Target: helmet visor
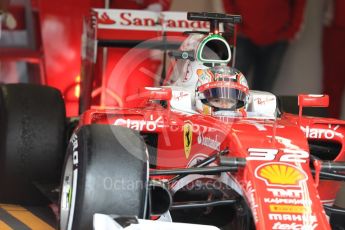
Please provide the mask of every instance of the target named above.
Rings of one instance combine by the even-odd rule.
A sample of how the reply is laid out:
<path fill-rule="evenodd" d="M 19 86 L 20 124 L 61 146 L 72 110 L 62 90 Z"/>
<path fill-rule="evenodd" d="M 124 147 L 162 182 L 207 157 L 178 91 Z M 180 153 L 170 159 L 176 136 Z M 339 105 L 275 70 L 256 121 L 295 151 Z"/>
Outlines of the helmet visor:
<path fill-rule="evenodd" d="M 213 88 L 204 89 L 201 93 L 201 100 L 203 103 L 218 109 L 226 109 L 230 110 L 233 109 L 237 109 L 243 107 L 247 96 L 247 93 L 244 92 L 236 88 L 226 87 L 211 87 Z"/>

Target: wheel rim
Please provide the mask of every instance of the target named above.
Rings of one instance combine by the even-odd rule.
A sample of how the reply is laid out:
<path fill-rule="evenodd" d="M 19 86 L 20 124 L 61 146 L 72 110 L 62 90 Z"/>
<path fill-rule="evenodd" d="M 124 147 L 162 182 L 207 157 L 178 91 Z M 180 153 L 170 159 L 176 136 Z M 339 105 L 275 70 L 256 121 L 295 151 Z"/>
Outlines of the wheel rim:
<path fill-rule="evenodd" d="M 65 167 L 65 168 L 63 176 L 61 196 L 60 207 L 60 229 L 71 229 L 72 225 L 73 215 L 74 211 L 76 180 L 76 174 L 75 176 L 76 171 L 73 170 L 73 161 L 71 153 L 68 157 Z"/>

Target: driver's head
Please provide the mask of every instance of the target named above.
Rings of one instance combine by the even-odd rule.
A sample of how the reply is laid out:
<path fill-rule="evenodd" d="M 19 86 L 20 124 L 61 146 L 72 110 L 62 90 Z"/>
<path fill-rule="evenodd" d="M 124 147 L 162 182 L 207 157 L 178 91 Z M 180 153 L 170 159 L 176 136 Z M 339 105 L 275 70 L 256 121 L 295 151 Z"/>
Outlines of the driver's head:
<path fill-rule="evenodd" d="M 199 78 L 206 74 L 209 76 L 207 80 L 200 79 L 196 89 L 198 98 L 204 105 L 209 106 L 215 111 L 220 110 L 230 110 L 235 111 L 245 107 L 247 105 L 249 92 L 247 81 L 243 74 L 239 71 L 237 69 L 226 66 L 216 66 L 203 71 L 205 72 L 199 74 Z"/>

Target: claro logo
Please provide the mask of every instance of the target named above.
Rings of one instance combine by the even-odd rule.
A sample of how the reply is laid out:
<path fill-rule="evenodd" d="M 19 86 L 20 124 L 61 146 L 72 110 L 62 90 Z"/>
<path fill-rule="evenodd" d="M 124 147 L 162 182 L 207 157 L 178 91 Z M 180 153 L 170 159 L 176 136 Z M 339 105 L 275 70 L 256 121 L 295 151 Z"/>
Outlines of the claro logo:
<path fill-rule="evenodd" d="M 339 125 L 333 127 L 330 125 L 329 124 L 329 129 L 313 128 L 309 128 L 311 127 L 307 126 L 304 128 L 301 129 L 304 131 L 307 138 L 318 139 L 332 139 L 335 137 L 336 133 L 336 131 L 339 127 Z"/>
<path fill-rule="evenodd" d="M 140 131 L 145 130 L 150 131 L 154 131 L 158 128 L 163 128 L 163 119 L 160 115 L 157 119 L 154 119 L 152 115 L 151 115 L 149 120 L 141 120 L 123 119 L 121 118 L 116 120 L 114 123 L 114 125 L 124 126 L 128 128 Z"/>

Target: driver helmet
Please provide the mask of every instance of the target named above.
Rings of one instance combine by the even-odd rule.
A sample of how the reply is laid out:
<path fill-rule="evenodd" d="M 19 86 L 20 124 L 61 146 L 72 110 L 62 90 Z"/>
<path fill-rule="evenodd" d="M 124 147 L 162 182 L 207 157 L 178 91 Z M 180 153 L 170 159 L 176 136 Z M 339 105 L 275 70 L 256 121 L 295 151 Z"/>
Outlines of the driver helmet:
<path fill-rule="evenodd" d="M 203 70 L 199 70 L 197 73 L 199 77 L 196 89 L 196 98 L 198 102 L 196 104 L 197 110 L 205 114 L 211 114 L 214 112 L 222 110 L 231 111 L 236 111 L 245 110 L 247 106 L 249 98 L 249 90 L 247 81 L 243 74 L 238 70 L 234 68 L 226 66 L 216 66 Z"/>

